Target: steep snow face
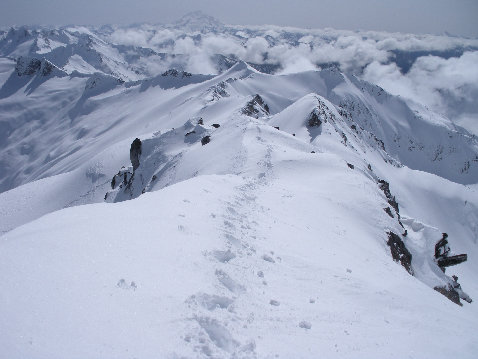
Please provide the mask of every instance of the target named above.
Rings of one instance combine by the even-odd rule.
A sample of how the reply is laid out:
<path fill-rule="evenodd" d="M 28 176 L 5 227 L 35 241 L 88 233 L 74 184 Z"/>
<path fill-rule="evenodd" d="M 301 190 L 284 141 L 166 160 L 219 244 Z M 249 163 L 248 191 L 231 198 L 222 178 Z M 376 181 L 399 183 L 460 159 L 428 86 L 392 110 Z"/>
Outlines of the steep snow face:
<path fill-rule="evenodd" d="M 478 139 L 446 118 L 416 103 L 412 106 L 377 86 L 334 68 L 272 75 L 257 71 L 263 67 L 222 56 L 223 72 L 218 75 L 193 74 L 178 68 L 147 75 L 134 67 L 153 58 L 169 63 L 166 55 L 128 45 L 111 45 L 104 37 L 116 30 L 104 27 L 102 33 L 78 27 L 48 32 L 28 29 L 7 31 L 0 42 L 1 52 L 17 59 L 0 58 L 0 235 L 0 280 L 4 289 L 0 301 L 0 343 L 9 357 L 131 357 L 314 357 L 318 351 L 328 357 L 389 357 L 406 352 L 409 357 L 443 357 L 457 354 L 472 358 L 476 352 L 476 304 L 466 302 L 478 297 L 477 266 L 478 214 Z M 442 272 L 433 253 L 445 231 L 453 254 L 467 253 L 470 261 Z M 286 32 L 287 41 L 303 44 L 309 40 Z M 197 39 L 208 34 L 196 32 Z"/>

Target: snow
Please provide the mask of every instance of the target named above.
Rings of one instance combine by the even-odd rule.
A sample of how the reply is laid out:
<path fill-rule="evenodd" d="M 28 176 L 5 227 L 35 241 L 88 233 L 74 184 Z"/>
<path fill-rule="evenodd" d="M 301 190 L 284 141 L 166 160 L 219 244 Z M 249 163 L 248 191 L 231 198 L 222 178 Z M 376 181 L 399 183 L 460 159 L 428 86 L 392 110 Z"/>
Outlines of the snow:
<path fill-rule="evenodd" d="M 143 196 L 136 201 L 75 207 L 52 214 L 2 236 L 2 284 L 10 290 L 2 295 L 2 321 L 9 329 L 1 343 L 8 356 L 64 357 L 135 356 L 217 356 L 262 357 L 274 355 L 308 357 L 320 351 L 332 357 L 401 356 L 404 352 L 411 357 L 450 355 L 459 351 L 465 357 L 471 357 L 477 345 L 470 334 L 475 325 L 471 316 L 435 292 L 421 285 L 385 255 L 384 233 L 376 229 L 376 219 L 387 220 L 380 208 L 375 208 L 376 217 L 355 219 L 358 208 L 376 207 L 367 190 L 346 207 L 341 199 L 365 184 L 350 177 L 349 193 L 343 193 L 343 186 L 329 185 L 342 179 L 347 168 L 324 156 L 319 167 L 284 159 L 279 168 L 290 176 L 274 173 L 280 180 L 234 176 L 201 176 Z M 288 166 L 294 163 L 309 170 L 298 181 Z M 226 262 L 212 253 L 226 249 L 237 256 Z M 446 343 L 451 332 L 455 336 L 453 349 Z M 134 282 L 137 288 L 118 285 L 123 280 L 128 283 Z M 280 306 L 270 306 L 271 299 L 280 301 Z M 263 259 L 264 254 L 274 258 L 274 263 Z M 332 177 L 322 175 L 328 169 Z M 309 298 L 317 298 L 315 303 L 309 303 Z M 260 269 L 264 277 L 256 276 Z"/>
<path fill-rule="evenodd" d="M 357 76 L 334 68 L 265 75 L 242 60 L 218 75 L 190 74 L 180 67 L 174 71 L 152 73 L 139 71 L 138 63 L 151 61 L 147 49 L 108 43 L 108 36 L 96 29 L 70 27 L 50 32 L 21 29 L 9 31 L 0 42 L 0 242 L 0 345 L 5 358 L 102 358 L 199 357 L 229 358 L 316 357 L 318 353 L 327 358 L 450 357 L 474 358 L 478 345 L 475 339 L 477 310 L 475 301 L 458 306 L 432 288 L 452 284 L 451 274 L 457 274 L 464 293 L 477 299 L 478 181 L 478 139 L 450 119 L 418 103 L 410 103 Z M 468 261 L 443 273 L 434 260 L 434 245 L 446 231 L 453 254 L 468 253 Z M 6 57 L 21 53 L 25 58 L 51 62 L 59 68 L 45 77 L 40 71 L 20 76 L 15 72 L 16 61 Z M 202 14 L 194 14 L 171 27 L 171 36 L 187 30 L 208 32 L 233 31 L 209 18 L 206 30 L 198 27 Z M 411 275 L 397 262 L 393 262 L 388 233 L 395 233 L 412 255 Z M 289 29 L 281 34 L 291 41 L 313 42 L 317 33 Z M 133 169 L 129 150 L 134 139 L 140 139 L 139 165 Z M 400 209 L 398 214 L 378 182 L 386 181 Z M 152 25 L 126 29 L 155 35 L 159 28 Z M 247 37 L 272 30 L 242 28 L 239 36 Z M 30 42 L 35 36 L 43 38 L 37 50 Z M 193 61 L 179 56 L 175 61 Z"/>
<path fill-rule="evenodd" d="M 71 73 L 74 71 L 77 71 L 81 73 L 88 74 L 92 74 L 98 71 L 95 68 L 89 64 L 79 55 L 74 54 L 76 55 L 71 56 L 67 63 L 63 68 L 66 72 Z"/>

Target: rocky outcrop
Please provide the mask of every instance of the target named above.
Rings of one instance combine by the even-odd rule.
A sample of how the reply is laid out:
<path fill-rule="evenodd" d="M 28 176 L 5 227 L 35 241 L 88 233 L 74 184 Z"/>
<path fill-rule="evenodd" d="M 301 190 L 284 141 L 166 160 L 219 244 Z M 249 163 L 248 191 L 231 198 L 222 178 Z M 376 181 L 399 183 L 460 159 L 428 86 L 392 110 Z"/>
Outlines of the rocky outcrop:
<path fill-rule="evenodd" d="M 64 75 L 62 70 L 49 61 L 45 59 L 41 59 L 33 57 L 26 57 L 22 56 L 17 59 L 15 70 L 18 76 L 31 76 L 37 73 L 42 76 L 47 76 L 51 74 L 55 70 L 57 70 L 59 74 L 63 74 Z"/>
<path fill-rule="evenodd" d="M 390 231 L 388 235 L 389 240 L 388 240 L 387 244 L 390 248 L 393 260 L 400 263 L 412 276 L 413 274 L 413 270 L 411 266 L 412 255 L 406 247 L 402 239 L 396 234 Z"/>
<path fill-rule="evenodd" d="M 160 76 L 167 77 L 167 76 L 174 77 L 181 77 L 179 78 L 191 77 L 192 75 L 191 73 L 183 71 L 179 71 L 175 69 L 170 69 L 166 71 Z"/>
<path fill-rule="evenodd" d="M 16 67 L 15 65 L 15 70 L 18 76 L 29 76 L 35 74 L 41 67 L 41 60 L 36 58 L 32 58 L 20 57 L 17 60 Z"/>
<path fill-rule="evenodd" d="M 221 98 L 228 97 L 230 96 L 228 92 L 226 91 L 227 85 L 226 81 L 222 81 L 217 84 L 218 85 L 213 86 L 208 89 L 208 93 L 211 95 L 210 101 L 216 101 L 220 99 Z"/>
<path fill-rule="evenodd" d="M 438 286 L 434 287 L 434 291 L 435 290 L 443 295 L 456 304 L 462 306 L 458 292 L 454 289 L 452 285 L 448 284 L 447 286 Z"/>
<path fill-rule="evenodd" d="M 243 107 L 242 112 L 242 114 L 252 117 L 257 118 L 269 115 L 270 111 L 269 112 L 269 107 L 262 98 L 259 94 L 257 94 Z"/>
<path fill-rule="evenodd" d="M 444 286 L 438 286 L 434 287 L 434 289 L 445 296 L 450 300 L 456 304 L 462 306 L 460 299 L 472 304 L 472 299 L 462 290 L 461 286 L 458 282 L 458 277 L 453 274 L 451 282 Z"/>
<path fill-rule="evenodd" d="M 399 207 L 395 197 L 391 195 L 389 184 L 386 180 L 380 180 L 378 181 L 380 189 L 382 190 L 386 197 L 388 202 L 392 208 L 394 208 L 395 211 L 399 219 L 400 219 L 399 211 Z"/>
<path fill-rule="evenodd" d="M 189 152 L 198 151 L 212 140 L 211 135 L 213 128 L 205 124 L 205 120 L 200 117 L 195 117 L 187 121 L 182 127 L 170 130 L 163 133 L 157 133 L 142 139 L 137 138 L 130 144 L 130 157 L 131 165 L 122 167 L 111 180 L 111 188 L 105 196 L 105 201 L 112 203 L 124 201 L 136 198 L 147 192 L 168 186 L 178 181 L 177 172 L 182 159 Z"/>
<path fill-rule="evenodd" d="M 205 136 L 201 139 L 201 143 L 203 146 L 209 143 L 210 141 L 210 136 L 208 135 L 209 136 Z"/>
<path fill-rule="evenodd" d="M 133 167 L 133 171 L 134 171 L 139 167 L 140 163 L 139 159 L 141 155 L 142 151 L 142 144 L 141 139 L 137 138 L 132 142 L 130 150 L 130 159 Z"/>
<path fill-rule="evenodd" d="M 310 127 L 319 127 L 322 123 L 322 122 L 319 118 L 318 114 L 315 111 L 311 113 L 307 121 L 307 126 Z"/>
<path fill-rule="evenodd" d="M 124 168 L 124 167 L 112 178 L 111 183 L 111 188 L 113 189 L 117 189 L 115 188 L 120 187 L 122 188 L 128 185 L 133 175 L 133 174 L 130 170 L 130 168 Z"/>

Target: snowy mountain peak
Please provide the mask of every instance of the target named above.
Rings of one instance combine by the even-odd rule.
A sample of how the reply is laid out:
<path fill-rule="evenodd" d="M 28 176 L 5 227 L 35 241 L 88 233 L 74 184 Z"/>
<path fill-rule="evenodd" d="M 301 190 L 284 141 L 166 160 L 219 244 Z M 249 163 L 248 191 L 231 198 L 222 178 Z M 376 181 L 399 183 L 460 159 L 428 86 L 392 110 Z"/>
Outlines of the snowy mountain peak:
<path fill-rule="evenodd" d="M 186 14 L 183 16 L 173 24 L 176 28 L 184 30 L 191 32 L 200 31 L 220 31 L 224 28 L 224 24 L 215 18 L 209 15 L 204 14 L 202 11 L 195 11 Z"/>
<path fill-rule="evenodd" d="M 222 75 L 222 77 L 228 77 L 232 76 L 244 78 L 251 75 L 255 73 L 261 73 L 255 69 L 246 62 L 244 61 L 237 61 L 229 70 L 225 71 Z"/>

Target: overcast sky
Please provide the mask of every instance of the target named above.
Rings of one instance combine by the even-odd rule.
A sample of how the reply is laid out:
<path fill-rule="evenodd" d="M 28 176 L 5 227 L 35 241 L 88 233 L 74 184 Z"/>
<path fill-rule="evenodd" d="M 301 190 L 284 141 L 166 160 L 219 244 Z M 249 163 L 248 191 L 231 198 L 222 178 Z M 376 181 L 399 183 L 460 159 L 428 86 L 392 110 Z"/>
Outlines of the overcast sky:
<path fill-rule="evenodd" d="M 125 24 L 142 22 L 163 23 L 171 23 L 189 11 L 201 10 L 227 24 L 247 24 L 251 25 L 270 24 L 285 25 L 308 28 L 332 27 L 338 29 L 358 29 L 440 34 L 446 32 L 463 36 L 478 37 L 478 0 L 296 0 L 292 1 L 276 0 L 1 0 L 0 24 L 4 26 L 28 24 L 52 24 L 56 25 L 73 24 Z"/>

